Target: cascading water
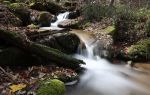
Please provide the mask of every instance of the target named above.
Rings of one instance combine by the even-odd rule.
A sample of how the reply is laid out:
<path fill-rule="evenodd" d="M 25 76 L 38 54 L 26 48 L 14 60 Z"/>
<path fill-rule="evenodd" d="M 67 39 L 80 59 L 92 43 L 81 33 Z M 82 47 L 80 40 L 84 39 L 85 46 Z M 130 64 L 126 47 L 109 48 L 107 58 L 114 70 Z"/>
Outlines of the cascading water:
<path fill-rule="evenodd" d="M 64 28 L 59 28 L 58 25 L 60 23 L 63 21 L 66 21 L 64 20 L 68 19 L 69 12 L 63 12 L 65 13 L 61 13 L 57 16 L 57 20 L 55 22 L 51 23 L 51 26 L 49 27 L 42 27 L 39 29 L 46 30 L 62 30 Z"/>
<path fill-rule="evenodd" d="M 149 92 L 150 87 L 150 83 L 148 83 L 149 79 L 148 75 L 142 73 L 138 71 L 128 67 L 124 65 L 119 65 L 121 66 L 111 64 L 106 60 L 101 58 L 98 56 L 94 55 L 93 50 L 95 47 L 97 43 L 93 40 L 88 43 L 89 41 L 86 40 L 84 36 L 80 35 L 79 34 L 79 38 L 84 42 L 86 46 L 86 50 L 80 50 L 79 49 L 80 53 L 75 55 L 75 59 L 76 58 L 83 60 L 86 64 L 86 65 L 81 66 L 87 69 L 84 73 L 85 74 L 81 75 L 79 83 L 74 87 L 71 89 L 69 89 L 67 95 L 150 95 L 150 90 Z M 96 43 L 93 43 L 94 42 Z M 82 51 L 84 52 L 81 52 Z"/>

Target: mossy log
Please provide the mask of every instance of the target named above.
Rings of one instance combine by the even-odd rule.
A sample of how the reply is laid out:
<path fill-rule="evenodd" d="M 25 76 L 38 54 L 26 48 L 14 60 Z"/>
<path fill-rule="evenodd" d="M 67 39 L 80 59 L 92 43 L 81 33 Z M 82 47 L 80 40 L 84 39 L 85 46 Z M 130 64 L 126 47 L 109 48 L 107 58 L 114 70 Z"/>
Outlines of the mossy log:
<path fill-rule="evenodd" d="M 8 43 L 21 49 L 32 54 L 34 54 L 42 58 L 43 59 L 50 61 L 48 62 L 53 62 L 60 66 L 66 67 L 74 69 L 76 69 L 80 67 L 80 64 L 84 64 L 84 62 L 80 60 L 73 58 L 72 57 L 65 54 L 57 50 L 46 46 L 41 44 L 38 44 L 29 40 L 25 34 L 21 32 L 17 32 L 13 31 L 13 32 L 11 31 L 0 29 L 0 38 Z"/>

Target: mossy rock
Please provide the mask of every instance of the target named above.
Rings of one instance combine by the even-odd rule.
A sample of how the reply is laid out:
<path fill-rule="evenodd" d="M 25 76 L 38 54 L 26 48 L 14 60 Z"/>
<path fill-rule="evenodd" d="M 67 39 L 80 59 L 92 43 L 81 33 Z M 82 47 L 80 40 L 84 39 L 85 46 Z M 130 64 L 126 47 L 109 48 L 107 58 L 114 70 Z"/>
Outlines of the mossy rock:
<path fill-rule="evenodd" d="M 23 3 L 12 3 L 8 6 L 10 10 L 10 11 L 14 13 L 18 18 L 22 20 L 24 26 L 25 26 L 29 24 L 30 24 L 30 12 L 27 4 Z"/>
<path fill-rule="evenodd" d="M 136 44 L 131 46 L 128 50 L 129 57 L 133 60 L 136 61 L 146 61 L 150 60 L 150 39 L 147 39 L 140 41 L 136 43 Z"/>
<path fill-rule="evenodd" d="M 50 22 L 53 17 L 52 14 L 51 14 L 48 12 L 43 11 L 43 13 L 42 11 L 38 17 L 38 21 L 41 25 L 42 26 L 50 26 Z"/>
<path fill-rule="evenodd" d="M 55 79 L 51 80 L 52 79 L 48 79 L 43 81 L 42 81 L 40 86 L 37 91 L 37 95 L 64 95 L 65 93 L 65 87 L 64 83 L 59 80 Z"/>
<path fill-rule="evenodd" d="M 28 5 L 24 3 L 11 3 L 9 6 L 10 9 L 24 9 L 28 8 Z"/>
<path fill-rule="evenodd" d="M 46 9 L 44 4 L 40 2 L 32 2 L 34 3 L 30 3 L 29 6 L 32 10 L 33 9 L 41 11 L 45 11 Z"/>

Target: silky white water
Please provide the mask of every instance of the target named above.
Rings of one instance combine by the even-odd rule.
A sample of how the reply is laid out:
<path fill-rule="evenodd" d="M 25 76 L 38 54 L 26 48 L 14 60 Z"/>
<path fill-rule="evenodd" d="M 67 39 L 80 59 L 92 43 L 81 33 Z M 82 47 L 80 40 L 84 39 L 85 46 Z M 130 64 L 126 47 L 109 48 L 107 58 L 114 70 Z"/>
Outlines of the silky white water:
<path fill-rule="evenodd" d="M 80 49 L 78 54 L 75 55 L 75 58 L 83 60 L 86 64 L 81 66 L 87 69 L 86 70 L 83 75 L 81 75 L 79 83 L 74 87 L 71 89 L 69 89 L 67 95 L 150 95 L 150 83 L 148 82 L 150 78 L 149 77 L 148 75 L 140 72 L 132 68 L 128 67 L 125 65 L 114 65 L 110 63 L 106 60 L 101 58 L 97 55 L 94 55 L 93 50 L 97 45 L 98 44 L 96 41 L 92 40 L 93 41 L 86 40 L 86 37 L 79 34 L 80 39 L 85 43 L 86 49 L 84 50 Z"/>
<path fill-rule="evenodd" d="M 62 30 L 64 28 L 59 28 L 58 25 L 60 23 L 63 21 L 67 20 L 68 18 L 69 12 L 66 12 L 58 14 L 57 19 L 55 22 L 51 23 L 51 26 L 49 27 L 42 27 L 39 29 L 46 30 Z"/>

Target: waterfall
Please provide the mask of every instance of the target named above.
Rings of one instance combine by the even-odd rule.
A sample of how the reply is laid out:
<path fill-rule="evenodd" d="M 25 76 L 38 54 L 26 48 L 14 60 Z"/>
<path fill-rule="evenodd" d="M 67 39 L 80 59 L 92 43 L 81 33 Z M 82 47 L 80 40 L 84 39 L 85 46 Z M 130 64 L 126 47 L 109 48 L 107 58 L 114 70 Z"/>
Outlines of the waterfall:
<path fill-rule="evenodd" d="M 87 69 L 86 70 L 83 75 L 80 76 L 80 80 L 76 87 L 73 88 L 73 90 L 68 90 L 70 91 L 66 94 L 69 95 L 150 95 L 150 90 L 149 92 L 150 86 L 149 82 L 148 84 L 149 77 L 148 76 L 147 81 L 141 79 L 141 77 L 145 76 L 147 76 L 140 73 L 140 75 L 139 76 L 139 72 L 135 70 L 124 65 L 114 65 L 108 62 L 107 60 L 103 59 L 97 55 L 94 55 L 93 50 L 94 52 L 94 48 L 97 48 L 97 44 L 98 44 L 95 40 L 95 43 L 91 43 L 89 44 L 87 40 L 86 40 L 84 36 L 80 35 L 79 38 L 85 43 L 86 49 L 82 50 L 79 50 L 80 52 L 74 56 L 75 58 L 83 60 L 86 64 L 81 66 Z M 81 52 L 82 51 L 84 52 Z"/>
<path fill-rule="evenodd" d="M 57 19 L 55 22 L 51 23 L 51 26 L 49 27 L 42 27 L 39 29 L 46 30 L 62 30 L 64 28 L 59 28 L 58 25 L 59 23 L 66 20 L 67 19 L 68 19 L 69 12 L 66 12 L 58 14 Z"/>

